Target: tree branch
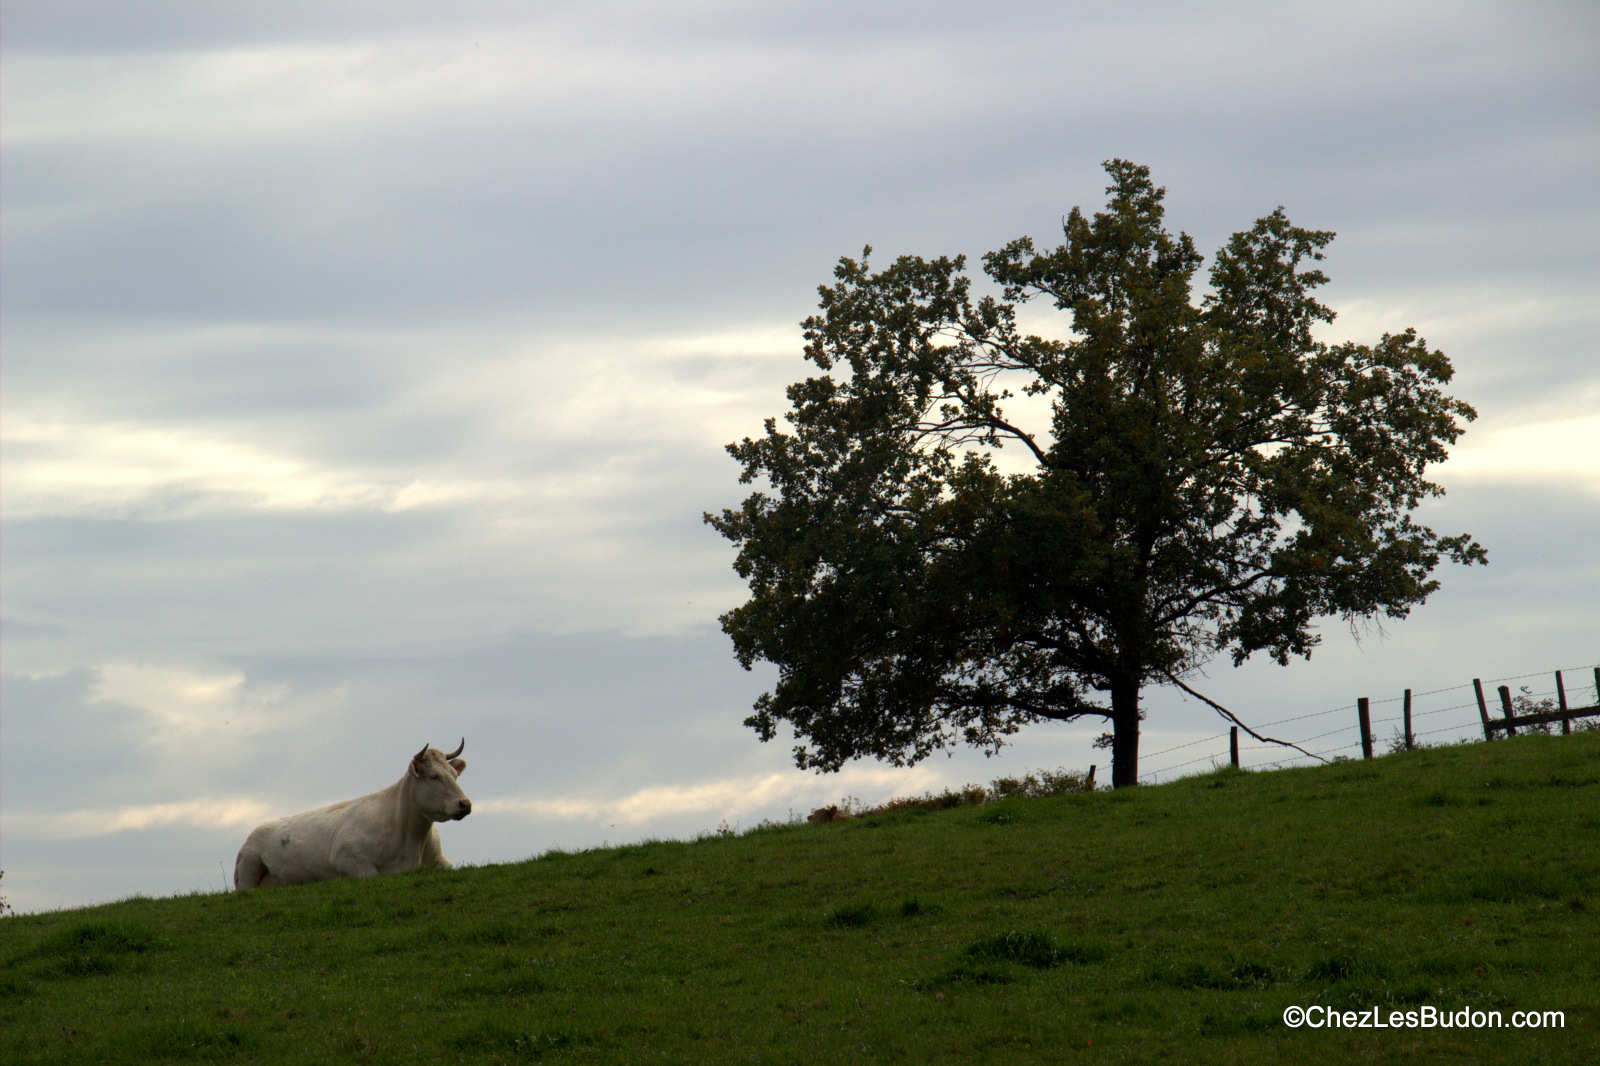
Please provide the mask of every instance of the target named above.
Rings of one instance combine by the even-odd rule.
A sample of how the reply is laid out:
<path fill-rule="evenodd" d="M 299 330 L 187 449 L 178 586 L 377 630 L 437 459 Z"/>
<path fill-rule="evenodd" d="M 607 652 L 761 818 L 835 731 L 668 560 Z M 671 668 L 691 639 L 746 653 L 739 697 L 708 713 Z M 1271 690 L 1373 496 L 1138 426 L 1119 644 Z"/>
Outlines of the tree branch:
<path fill-rule="evenodd" d="M 1329 761 L 1320 756 L 1309 752 L 1298 745 L 1261 735 L 1252 729 L 1224 707 L 1186 685 L 1172 673 L 1164 670 L 1163 672 L 1170 681 L 1186 692 L 1207 704 L 1259 741 L 1293 748 L 1310 757 L 1315 758 L 1325 763 Z"/>

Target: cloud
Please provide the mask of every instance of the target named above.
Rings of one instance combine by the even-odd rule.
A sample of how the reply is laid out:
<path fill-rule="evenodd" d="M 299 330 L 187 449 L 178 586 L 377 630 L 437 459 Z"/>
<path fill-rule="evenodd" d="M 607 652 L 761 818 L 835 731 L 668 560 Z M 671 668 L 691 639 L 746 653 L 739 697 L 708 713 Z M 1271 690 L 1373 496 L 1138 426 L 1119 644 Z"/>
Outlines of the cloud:
<path fill-rule="evenodd" d="M 3 439 L 6 450 L 7 513 L 11 518 L 70 517 L 173 519 L 210 510 L 284 512 L 367 510 L 394 513 L 425 507 L 460 506 L 483 502 L 526 505 L 531 487 L 508 479 L 453 477 L 446 473 L 408 477 L 406 471 L 342 469 L 200 427 L 186 427 L 168 422 L 139 425 L 93 422 L 37 423 L 24 416 L 8 420 Z"/>
<path fill-rule="evenodd" d="M 949 782 L 933 765 L 902 769 L 857 764 L 827 777 L 797 770 L 639 789 L 619 796 L 501 796 L 476 805 L 475 811 L 490 814 L 510 814 L 531 819 L 610 821 L 631 828 L 687 815 L 736 821 L 751 818 L 755 812 L 787 806 L 805 814 L 811 807 L 850 793 L 872 804 L 896 795 L 919 794 Z"/>
<path fill-rule="evenodd" d="M 181 752 L 186 745 L 197 745 L 215 756 L 228 750 L 291 732 L 338 714 L 349 696 L 345 686 L 320 689 L 253 681 L 243 670 L 209 671 L 145 663 L 111 663 L 100 666 L 91 698 L 94 702 L 139 709 L 144 723 L 146 744 L 156 749 Z"/>
<path fill-rule="evenodd" d="M 115 833 L 146 830 L 170 826 L 190 827 L 202 829 L 247 829 L 270 817 L 271 805 L 259 799 L 208 797 L 172 803 L 70 811 L 52 814 L 27 813 L 9 818 L 8 830 L 23 839 L 76 840 L 104 836 Z"/>
<path fill-rule="evenodd" d="M 225 824 L 192 820 L 205 810 L 242 809 L 234 799 L 220 806 L 200 797 L 230 795 L 241 767 L 255 762 L 263 752 L 285 747 L 284 738 L 315 735 L 318 723 L 344 714 L 350 693 L 343 681 L 332 685 L 265 683 L 228 664 L 184 665 L 171 662 L 112 662 L 34 677 L 9 670 L 3 676 L 5 709 L 4 790 L 8 826 L 55 826 L 74 835 L 175 823 L 202 825 Z M 259 773 L 262 802 L 300 789 Z"/>
<path fill-rule="evenodd" d="M 1455 479 L 1546 479 L 1567 489 L 1600 496 L 1600 416 L 1587 416 L 1551 422 L 1512 425 L 1471 435 L 1466 443 L 1453 449 L 1449 461 L 1439 469 L 1438 476 Z"/>
<path fill-rule="evenodd" d="M 317 471 L 301 459 L 196 429 L 162 424 L 139 426 L 99 423 L 37 423 L 24 417 L 9 419 L 5 431 L 9 515 L 18 519 L 46 516 L 168 517 L 208 506 L 275 511 L 359 508 L 402 510 L 428 498 L 428 489 L 416 480 L 405 486 L 375 484 L 344 472 Z M 432 494 L 443 499 L 473 494 L 470 488 L 459 486 Z"/>
<path fill-rule="evenodd" d="M 27 48 L 28 32 L 7 37 L 18 57 L 8 64 L 8 244 L 30 267 L 10 279 L 12 313 L 111 311 L 257 321 L 353 320 L 369 326 L 520 315 L 524 321 L 648 320 L 693 313 L 783 312 L 782 290 L 806 295 L 835 256 L 868 240 L 894 250 L 980 250 L 1057 219 L 1073 189 L 1097 189 L 1099 160 L 1116 153 L 1154 163 L 1185 205 L 1203 205 L 1184 225 L 1237 227 L 1278 202 L 1339 209 L 1338 224 L 1394 205 L 1452 225 L 1463 222 L 1459 198 L 1439 210 L 1440 187 L 1470 197 L 1488 176 L 1525 182 L 1530 169 L 1482 148 L 1481 138 L 1563 122 L 1576 105 L 1535 97 L 1580 68 L 1573 36 L 1547 19 L 1507 16 L 1492 8 L 1453 20 L 1373 7 L 1356 20 L 1321 8 L 1190 7 L 1152 27 L 1143 16 L 1083 5 L 1056 8 L 987 6 L 943 12 L 892 7 L 870 20 L 825 7 L 793 6 L 740 15 L 723 8 L 478 11 L 454 27 L 430 19 L 373 20 L 362 33 L 264 29 L 244 15 L 227 46 L 196 51 L 185 27 L 167 24 L 173 48 L 131 47 L 126 55 Z M 1549 200 L 1583 208 L 1567 162 L 1543 174 Z M 1288 79 L 1302 86 L 1293 96 L 1259 90 Z M 1127 32 L 1140 48 L 1106 47 Z M 1470 164 L 1480 181 L 1453 181 Z M 302 12 L 287 24 L 320 25 Z"/>

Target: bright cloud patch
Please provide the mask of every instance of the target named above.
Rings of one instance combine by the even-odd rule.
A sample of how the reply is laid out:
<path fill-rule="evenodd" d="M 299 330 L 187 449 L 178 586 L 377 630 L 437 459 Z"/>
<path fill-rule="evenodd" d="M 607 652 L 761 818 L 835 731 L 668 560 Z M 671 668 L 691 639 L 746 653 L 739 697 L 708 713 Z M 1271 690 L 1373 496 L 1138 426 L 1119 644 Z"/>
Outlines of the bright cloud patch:
<path fill-rule="evenodd" d="M 1568 481 L 1573 489 L 1600 495 L 1600 416 L 1589 416 L 1542 423 L 1527 423 L 1468 434 L 1442 470 L 1444 474 L 1472 478 L 1540 478 Z"/>
<path fill-rule="evenodd" d="M 749 818 L 754 810 L 787 805 L 797 810 L 840 800 L 842 793 L 859 795 L 870 802 L 941 788 L 945 783 L 934 769 L 926 766 L 908 769 L 854 765 L 826 778 L 797 770 L 753 776 L 721 779 L 692 785 L 651 787 L 618 797 L 518 797 L 483 800 L 476 805 L 477 812 L 509 814 L 538 819 L 593 819 L 634 826 L 682 815 L 697 815 L 733 819 Z"/>
<path fill-rule="evenodd" d="M 95 698 L 140 709 L 147 717 L 154 743 L 167 744 L 204 739 L 207 743 L 237 745 L 259 735 L 283 729 L 294 722 L 308 722 L 338 710 L 343 695 L 337 690 L 325 693 L 295 694 L 285 688 L 248 685 L 243 673 L 205 674 L 174 667 L 117 663 L 101 666 Z"/>
<path fill-rule="evenodd" d="M 13 518 L 69 514 L 129 515 L 166 500 L 170 509 L 189 510 L 198 497 L 228 496 L 253 509 L 299 509 L 327 505 L 378 504 L 383 498 L 376 486 L 355 484 L 315 471 L 305 462 L 246 443 L 184 428 L 32 422 L 24 417 L 12 417 L 6 427 L 8 514 Z"/>
<path fill-rule="evenodd" d="M 205 380 L 207 389 L 170 417 L 150 420 L 137 373 L 75 379 L 67 386 L 14 374 L 8 384 L 2 442 L 8 519 L 82 517 L 142 520 L 184 518 L 208 512 L 398 512 L 431 507 L 485 507 L 510 516 L 563 514 L 562 526 L 580 525 L 597 512 L 613 513 L 659 479 L 661 456 L 716 454 L 727 441 L 756 431 L 786 381 L 803 367 L 796 331 L 758 326 L 709 334 L 555 337 L 506 332 L 371 338 L 245 328 L 143 333 L 125 344 L 136 364 L 160 367 L 160 352 L 180 352 L 179 374 Z M 238 370 L 237 350 L 315 345 L 324 353 L 293 368 L 308 390 L 340 399 L 278 421 L 251 410 L 247 401 L 265 387 L 255 375 Z M 93 363 L 118 341 L 96 336 L 70 345 L 72 358 Z M 383 379 L 367 399 L 344 397 L 350 379 Z"/>
<path fill-rule="evenodd" d="M 259 799 L 236 798 L 206 798 L 160 804 L 103 808 L 55 813 L 22 813 L 8 817 L 7 832 L 28 839 L 58 840 L 88 838 L 121 832 L 146 830 L 169 826 L 180 826 L 204 829 L 222 829 L 254 826 L 270 816 L 270 806 Z"/>
<path fill-rule="evenodd" d="M 430 505 L 517 494 L 514 486 L 483 479 L 442 480 L 419 477 L 392 477 L 356 470 L 341 470 L 207 430 L 177 426 L 33 422 L 25 417 L 9 417 L 4 435 L 7 516 L 13 518 L 71 515 L 106 517 L 176 517 L 214 506 L 257 511 L 294 511 L 362 509 L 400 511 Z"/>

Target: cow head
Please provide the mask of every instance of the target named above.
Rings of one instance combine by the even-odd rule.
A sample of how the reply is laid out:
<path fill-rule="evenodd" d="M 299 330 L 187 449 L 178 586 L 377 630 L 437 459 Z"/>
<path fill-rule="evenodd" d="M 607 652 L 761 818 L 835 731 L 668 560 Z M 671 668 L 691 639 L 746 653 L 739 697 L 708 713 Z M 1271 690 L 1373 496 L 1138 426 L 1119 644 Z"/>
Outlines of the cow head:
<path fill-rule="evenodd" d="M 459 785 L 457 778 L 466 766 L 465 761 L 457 757 L 464 748 L 464 739 L 454 752 L 447 754 L 425 745 L 411 760 L 410 770 L 413 800 L 421 812 L 432 821 L 459 820 L 471 813 L 472 804 Z"/>

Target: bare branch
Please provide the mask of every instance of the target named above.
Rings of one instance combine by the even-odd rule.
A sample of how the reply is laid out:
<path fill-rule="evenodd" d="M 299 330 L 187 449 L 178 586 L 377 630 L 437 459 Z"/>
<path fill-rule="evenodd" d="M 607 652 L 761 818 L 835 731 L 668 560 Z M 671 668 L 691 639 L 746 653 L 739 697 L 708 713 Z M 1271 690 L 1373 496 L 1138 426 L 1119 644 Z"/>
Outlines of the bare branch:
<path fill-rule="evenodd" d="M 1292 748 L 1327 764 L 1328 761 L 1321 756 L 1307 751 L 1299 745 L 1264 736 L 1258 733 L 1221 705 L 1186 685 L 1169 671 L 1163 671 L 1169 680 L 1183 690 L 1207 704 L 1259 741 Z"/>

